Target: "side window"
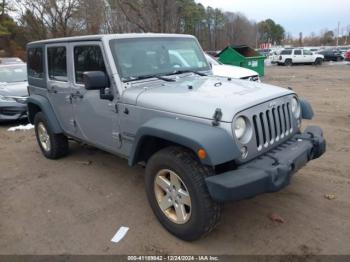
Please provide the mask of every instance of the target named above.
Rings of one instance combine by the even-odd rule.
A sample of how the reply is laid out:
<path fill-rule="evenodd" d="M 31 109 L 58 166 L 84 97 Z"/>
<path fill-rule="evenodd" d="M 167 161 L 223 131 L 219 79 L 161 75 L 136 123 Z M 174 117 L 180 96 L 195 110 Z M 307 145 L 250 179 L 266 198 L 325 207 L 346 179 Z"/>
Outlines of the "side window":
<path fill-rule="evenodd" d="M 89 71 L 102 71 L 106 73 L 105 63 L 104 62 L 102 52 L 100 46 L 96 45 L 86 46 L 88 45 L 84 46 L 76 46 L 74 49 L 74 57 L 75 75 L 75 79 L 77 84 L 83 84 L 83 73 Z"/>
<path fill-rule="evenodd" d="M 312 55 L 312 52 L 309 50 L 304 50 L 303 53 L 304 51 L 304 55 Z"/>
<path fill-rule="evenodd" d="M 301 55 L 302 53 L 302 51 L 300 50 L 294 50 L 294 55 Z"/>
<path fill-rule="evenodd" d="M 48 69 L 49 79 L 58 81 L 62 81 L 66 82 L 68 81 L 67 74 L 67 67 L 66 52 L 66 48 L 64 47 L 49 47 L 47 49 Z"/>
<path fill-rule="evenodd" d="M 30 77 L 37 78 L 42 78 L 44 77 L 43 62 L 43 50 L 40 46 L 40 48 L 29 48 L 28 51 L 28 74 Z"/>

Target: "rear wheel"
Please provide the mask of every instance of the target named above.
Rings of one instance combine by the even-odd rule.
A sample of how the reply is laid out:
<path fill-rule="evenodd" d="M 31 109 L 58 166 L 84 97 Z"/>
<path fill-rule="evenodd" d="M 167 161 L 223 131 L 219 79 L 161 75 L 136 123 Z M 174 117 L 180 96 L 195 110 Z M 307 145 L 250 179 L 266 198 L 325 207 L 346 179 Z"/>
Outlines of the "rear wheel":
<path fill-rule="evenodd" d="M 291 59 L 286 59 L 285 62 L 285 66 L 292 66 L 292 64 L 293 64 Z"/>
<path fill-rule="evenodd" d="M 68 154 L 69 149 L 68 140 L 66 136 L 62 134 L 54 134 L 49 126 L 48 121 L 46 117 L 42 112 L 38 112 L 35 116 L 34 121 L 36 138 L 40 148 L 43 154 L 46 158 L 53 159 L 57 159 L 64 156 Z"/>
<path fill-rule="evenodd" d="M 169 147 L 161 150 L 151 157 L 146 166 L 146 174 L 145 179 L 147 196 L 153 211 L 162 225 L 171 233 L 184 240 L 191 241 L 198 239 L 213 230 L 219 221 L 221 212 L 221 205 L 211 199 L 205 181 L 205 177 L 211 175 L 211 171 L 197 160 L 195 155 L 191 152 L 180 147 Z"/>
<path fill-rule="evenodd" d="M 317 58 L 314 63 L 316 65 L 322 65 L 323 61 L 321 58 Z"/>

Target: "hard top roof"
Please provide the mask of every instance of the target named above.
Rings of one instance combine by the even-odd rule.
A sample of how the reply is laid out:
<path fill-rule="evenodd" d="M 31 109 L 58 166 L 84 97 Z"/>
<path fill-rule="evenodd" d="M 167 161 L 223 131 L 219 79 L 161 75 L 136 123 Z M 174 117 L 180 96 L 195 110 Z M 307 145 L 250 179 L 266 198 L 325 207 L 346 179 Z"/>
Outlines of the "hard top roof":
<path fill-rule="evenodd" d="M 109 40 L 114 39 L 140 38 L 164 37 L 171 37 L 194 38 L 194 36 L 182 34 L 170 34 L 148 33 L 128 33 L 126 34 L 102 34 L 94 35 L 78 36 L 70 37 L 56 38 L 44 40 L 41 40 L 28 43 L 28 46 L 33 45 L 48 44 L 57 43 L 68 42 L 89 41 L 99 41 L 103 39 Z"/>

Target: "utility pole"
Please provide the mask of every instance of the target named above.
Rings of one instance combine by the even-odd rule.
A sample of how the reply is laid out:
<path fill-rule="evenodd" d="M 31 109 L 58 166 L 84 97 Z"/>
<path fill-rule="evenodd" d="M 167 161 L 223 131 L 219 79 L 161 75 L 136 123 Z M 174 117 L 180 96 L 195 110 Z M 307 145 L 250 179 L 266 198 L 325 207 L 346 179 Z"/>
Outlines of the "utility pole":
<path fill-rule="evenodd" d="M 340 22 L 338 22 L 337 36 L 336 46 L 338 47 L 339 43 L 339 39 L 340 29 Z"/>

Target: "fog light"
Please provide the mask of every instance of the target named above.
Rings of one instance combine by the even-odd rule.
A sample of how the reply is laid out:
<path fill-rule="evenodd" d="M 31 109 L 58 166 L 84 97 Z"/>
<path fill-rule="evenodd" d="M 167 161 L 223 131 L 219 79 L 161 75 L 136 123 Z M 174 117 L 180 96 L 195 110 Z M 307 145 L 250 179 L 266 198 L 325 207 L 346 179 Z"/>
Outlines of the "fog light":
<path fill-rule="evenodd" d="M 241 155 L 242 159 L 246 159 L 248 155 L 248 151 L 247 147 L 243 146 L 245 147 L 243 147 L 240 149 L 241 153 Z"/>

